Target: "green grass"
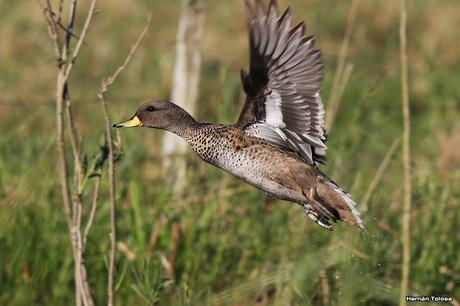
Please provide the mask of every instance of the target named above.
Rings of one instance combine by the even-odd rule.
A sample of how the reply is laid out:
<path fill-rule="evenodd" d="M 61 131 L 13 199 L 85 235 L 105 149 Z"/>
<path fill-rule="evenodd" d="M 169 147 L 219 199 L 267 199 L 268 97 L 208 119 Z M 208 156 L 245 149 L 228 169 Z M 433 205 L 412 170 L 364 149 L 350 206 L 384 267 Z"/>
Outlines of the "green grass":
<path fill-rule="evenodd" d="M 402 195 L 402 171 L 400 149 L 396 153 L 369 202 L 369 209 L 363 216 L 369 235 L 363 235 L 346 224 L 339 224 L 332 234 L 303 218 L 301 207 L 273 199 L 214 168 L 203 165 L 190 154 L 190 189 L 184 198 L 173 197 L 163 183 L 160 148 L 162 132 L 142 129 L 121 131 L 124 153 L 117 165 L 118 239 L 126 247 L 117 253 L 117 305 L 319 305 L 322 300 L 321 268 L 325 270 L 332 305 L 397 305 L 401 266 L 400 226 Z M 72 305 L 74 301 L 73 266 L 71 247 L 61 203 L 54 138 L 54 106 L 55 66 L 43 19 L 37 6 L 10 0 L 0 3 L 0 131 L 0 305 Z M 448 294 L 460 301 L 460 206 L 460 138 L 460 95 L 457 88 L 460 81 L 457 32 L 459 3 L 449 0 L 420 2 L 412 0 L 409 9 L 409 59 L 412 112 L 413 191 L 411 269 L 410 292 L 414 294 Z M 362 1 L 348 57 L 354 68 L 328 142 L 329 162 L 322 168 L 360 202 L 393 140 L 400 136 L 402 128 L 398 38 L 398 2 Z M 108 94 L 114 120 L 129 118 L 141 102 L 151 97 L 169 97 L 179 2 L 134 2 L 111 1 L 103 2 L 71 81 L 77 121 L 88 157 L 97 155 L 103 135 L 103 122 L 96 94 L 100 83 L 123 59 L 144 23 L 147 11 L 153 12 L 151 29 L 133 61 Z M 233 122 L 237 116 L 240 102 L 239 68 L 247 64 L 247 44 L 242 2 L 211 1 L 208 11 L 198 118 L 204 121 Z M 324 102 L 328 98 L 346 17 L 349 1 L 294 1 L 280 1 L 292 4 L 295 20 L 306 19 L 310 32 L 318 33 L 317 45 L 322 48 L 326 66 L 326 77 L 322 93 Z M 109 245 L 109 214 L 107 180 L 104 176 L 100 203 L 86 254 L 90 282 L 98 305 L 106 302 L 106 281 Z M 179 226 L 180 232 L 172 278 L 168 278 L 162 259 L 172 254 L 172 226 Z M 159 222 L 159 235 L 151 256 L 147 256 L 152 228 Z"/>

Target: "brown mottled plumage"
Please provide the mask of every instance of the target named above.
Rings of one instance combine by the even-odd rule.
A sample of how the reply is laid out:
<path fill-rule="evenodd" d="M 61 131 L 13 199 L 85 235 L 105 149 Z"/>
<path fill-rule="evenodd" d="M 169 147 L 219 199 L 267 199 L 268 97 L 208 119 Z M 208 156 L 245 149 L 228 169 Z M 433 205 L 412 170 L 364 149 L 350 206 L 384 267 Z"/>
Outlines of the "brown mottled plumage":
<path fill-rule="evenodd" d="M 212 164 L 279 199 L 297 203 L 304 207 L 305 214 L 324 228 L 333 229 L 329 221 L 343 220 L 360 228 L 364 228 L 358 212 L 350 196 L 331 180 L 316 166 L 315 161 L 325 162 L 325 132 L 323 126 L 324 109 L 319 93 L 323 76 L 320 52 L 314 49 L 314 38 L 305 36 L 305 27 L 303 23 L 291 28 L 291 12 L 289 8 L 280 16 L 275 0 L 271 1 L 266 11 L 261 0 L 246 0 L 250 38 L 250 72 L 242 70 L 241 75 L 243 87 L 248 97 L 236 125 L 208 124 L 198 122 L 184 110 L 171 102 L 161 101 L 148 102 L 140 107 L 133 118 L 113 127 L 134 127 L 139 126 L 163 129 L 172 132 L 185 139 L 200 158 L 206 162 Z"/>

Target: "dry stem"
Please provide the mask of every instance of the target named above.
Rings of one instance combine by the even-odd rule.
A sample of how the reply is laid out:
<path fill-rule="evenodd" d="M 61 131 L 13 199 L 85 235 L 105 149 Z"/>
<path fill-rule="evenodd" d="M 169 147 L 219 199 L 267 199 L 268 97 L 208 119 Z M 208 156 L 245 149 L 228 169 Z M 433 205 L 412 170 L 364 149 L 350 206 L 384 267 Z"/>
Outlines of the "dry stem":
<path fill-rule="evenodd" d="M 96 212 L 98 200 L 100 186 L 100 182 L 101 180 L 100 176 L 97 176 L 95 180 L 94 187 L 91 210 L 89 217 L 84 231 L 82 245 L 83 243 L 83 249 L 85 249 L 87 241 L 87 238 L 93 224 Z"/>
<path fill-rule="evenodd" d="M 79 53 L 82 45 L 86 36 L 95 12 L 95 8 L 97 0 L 92 0 L 88 12 L 83 28 L 76 45 L 71 59 L 68 63 L 67 68 L 65 72 L 65 80 L 67 81 L 73 68 Z M 71 36 L 71 32 L 70 30 L 69 36 Z"/>
<path fill-rule="evenodd" d="M 320 278 L 321 287 L 322 295 L 322 301 L 323 305 L 329 305 L 330 288 L 329 286 L 327 274 L 325 269 L 321 269 L 319 274 Z"/>
<path fill-rule="evenodd" d="M 115 298 L 114 290 L 115 278 L 115 267 L 116 245 L 116 217 L 115 208 L 116 204 L 115 187 L 115 169 L 114 162 L 115 164 L 114 144 L 112 132 L 112 124 L 108 108 L 108 104 L 105 98 L 105 93 L 107 92 L 108 88 L 125 68 L 131 59 L 147 31 L 151 20 L 151 15 L 149 15 L 145 26 L 139 37 L 131 49 L 123 64 L 117 69 L 113 75 L 102 82 L 98 96 L 100 100 L 105 122 L 106 142 L 108 149 L 108 158 L 109 164 L 108 169 L 110 196 L 110 212 L 111 230 L 110 234 L 111 246 L 109 257 L 108 286 L 108 305 L 113 306 Z"/>
<path fill-rule="evenodd" d="M 403 128 L 403 156 L 404 178 L 404 201 L 402 219 L 402 268 L 402 273 L 400 299 L 400 305 L 406 305 L 406 298 L 408 291 L 410 272 L 410 224 L 411 202 L 411 192 L 410 153 L 410 104 L 409 99 L 408 76 L 407 43 L 406 33 L 407 29 L 407 0 L 401 0 L 400 15 L 400 26 L 399 30 L 400 42 L 401 78 L 402 96 Z"/>
<path fill-rule="evenodd" d="M 365 195 L 361 201 L 360 200 L 361 206 L 361 211 L 364 213 L 368 208 L 368 202 L 373 192 L 377 186 L 381 179 L 393 155 L 400 143 L 400 138 L 396 138 L 393 142 L 386 154 L 383 160 L 379 166 L 373 178 Z"/>
<path fill-rule="evenodd" d="M 58 73 L 56 95 L 56 137 L 58 156 L 60 167 L 60 178 L 63 201 L 63 206 L 69 228 L 75 265 L 76 304 L 81 305 L 82 300 L 85 305 L 94 305 L 94 304 L 87 278 L 86 268 L 84 264 L 83 255 L 82 239 L 80 230 L 81 220 L 81 208 L 80 189 L 82 177 L 80 154 L 80 148 L 78 143 L 77 134 L 71 112 L 71 102 L 69 96 L 68 76 L 72 69 L 75 60 L 79 52 L 79 48 L 74 50 L 71 63 L 68 62 L 71 46 L 71 41 L 74 36 L 73 31 L 76 16 L 77 4 L 77 0 L 72 0 L 69 10 L 69 20 L 66 29 L 65 38 L 61 45 L 58 33 L 58 23 L 61 24 L 61 18 L 63 6 L 63 1 L 59 1 L 58 16 L 58 21 L 55 16 L 50 0 L 40 3 L 44 12 L 48 25 L 48 29 L 54 48 L 55 53 L 58 63 Z M 66 158 L 66 147 L 64 137 L 65 129 L 64 108 L 66 107 L 67 121 L 70 133 L 72 149 L 75 166 L 75 188 L 76 192 L 72 194 L 69 182 L 69 177 L 68 162 Z M 85 37 L 94 13 L 94 9 L 96 0 L 93 0 L 87 15 L 87 21 L 80 37 L 77 43 L 77 47 L 81 45 Z"/>
<path fill-rule="evenodd" d="M 345 33 L 342 42 L 336 71 L 334 77 L 331 93 L 328 103 L 328 112 L 326 113 L 325 124 L 326 131 L 330 131 L 339 105 L 340 99 L 340 91 L 341 85 L 344 81 L 344 77 L 345 61 L 347 56 L 351 38 L 353 31 L 360 0 L 353 0 L 349 10 L 346 27 Z"/>

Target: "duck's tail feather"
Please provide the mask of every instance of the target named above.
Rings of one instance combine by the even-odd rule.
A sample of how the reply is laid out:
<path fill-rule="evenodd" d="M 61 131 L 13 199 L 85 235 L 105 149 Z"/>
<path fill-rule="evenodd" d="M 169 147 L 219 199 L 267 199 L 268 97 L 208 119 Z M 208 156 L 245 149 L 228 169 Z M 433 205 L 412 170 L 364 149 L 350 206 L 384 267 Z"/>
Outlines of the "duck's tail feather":
<path fill-rule="evenodd" d="M 360 229 L 364 229 L 364 225 L 359 213 L 356 207 L 356 203 L 352 199 L 350 194 L 346 192 L 342 189 L 335 183 L 331 180 L 325 176 L 319 176 L 317 179 L 318 184 L 316 190 L 318 197 L 318 201 L 323 205 L 330 211 L 335 211 L 334 215 L 338 216 L 338 218 L 332 218 L 335 219 L 342 220 L 350 224 L 355 225 Z"/>

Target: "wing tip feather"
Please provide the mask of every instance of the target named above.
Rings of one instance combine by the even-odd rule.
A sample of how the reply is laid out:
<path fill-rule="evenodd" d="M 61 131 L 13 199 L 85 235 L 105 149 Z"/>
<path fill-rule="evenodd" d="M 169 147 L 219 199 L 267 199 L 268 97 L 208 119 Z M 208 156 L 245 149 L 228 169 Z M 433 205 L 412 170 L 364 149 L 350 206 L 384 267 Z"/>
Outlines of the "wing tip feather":
<path fill-rule="evenodd" d="M 272 128 L 282 129 L 286 137 L 285 142 L 292 149 L 297 152 L 309 163 L 319 162 L 323 163 L 326 159 L 325 148 L 325 136 L 318 127 L 321 123 L 324 112 L 321 100 L 317 98 L 312 101 L 308 100 L 314 93 L 318 94 L 320 89 L 323 76 L 322 70 L 321 51 L 313 48 L 317 39 L 314 35 L 306 36 L 307 27 L 304 20 L 292 27 L 292 8 L 288 6 L 280 16 L 277 0 L 271 0 L 267 3 L 263 0 L 245 0 L 250 32 L 251 62 L 250 71 L 241 70 L 241 77 L 243 88 L 249 96 L 242 113 L 246 111 L 255 112 L 255 108 L 246 107 L 247 103 L 261 103 L 256 96 L 261 94 L 265 86 L 270 85 L 269 90 L 280 90 L 286 103 L 291 103 L 293 90 L 296 96 L 300 96 L 302 105 L 308 103 L 309 107 L 317 107 L 314 114 L 307 114 L 304 118 L 296 119 L 297 124 L 291 125 L 292 130 L 278 124 Z M 238 124 L 245 127 L 266 120 L 253 113 L 251 116 L 243 116 L 246 121 L 239 119 Z M 290 74 L 285 71 L 280 67 L 289 68 Z M 292 60 L 291 67 L 283 66 Z M 306 131 L 307 137 L 298 136 Z M 265 73 L 264 77 L 261 73 Z"/>
<path fill-rule="evenodd" d="M 279 16 L 279 12 L 278 7 L 277 0 L 270 0 L 268 7 L 268 13 L 266 14 L 270 15 L 273 12 L 277 18 Z"/>
<path fill-rule="evenodd" d="M 256 0 L 256 7 L 257 17 L 262 17 L 266 16 L 265 14 L 266 10 L 264 4 L 262 0 Z"/>

